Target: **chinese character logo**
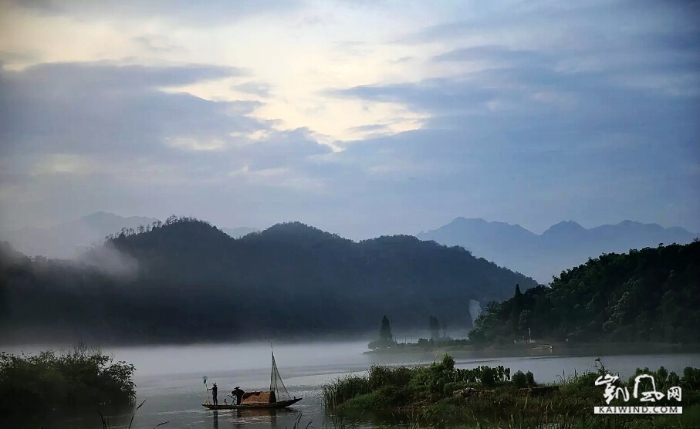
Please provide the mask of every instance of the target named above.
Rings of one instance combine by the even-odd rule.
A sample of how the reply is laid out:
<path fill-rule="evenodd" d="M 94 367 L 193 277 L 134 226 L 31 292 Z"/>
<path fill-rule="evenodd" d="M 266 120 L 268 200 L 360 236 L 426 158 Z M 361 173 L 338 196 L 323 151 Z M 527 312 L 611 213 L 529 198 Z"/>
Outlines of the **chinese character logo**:
<path fill-rule="evenodd" d="M 675 386 L 668 389 L 667 397 L 670 401 L 670 399 L 675 399 L 680 402 L 681 401 L 682 391 L 681 393 L 681 388 L 677 386 Z"/>
<path fill-rule="evenodd" d="M 618 387 L 614 385 L 619 379 L 619 377 L 608 374 L 604 376 L 599 377 L 595 382 L 595 386 L 605 385 L 604 397 L 608 405 L 613 399 L 617 399 L 620 393 L 626 403 L 629 399 L 629 393 L 626 388 Z"/>
<path fill-rule="evenodd" d="M 634 378 L 635 379 L 632 397 L 641 401 L 639 402 L 657 402 L 665 397 L 670 400 L 674 399 L 680 402 L 682 395 L 681 388 L 677 386 L 670 387 L 666 395 L 656 390 L 655 380 L 652 375 L 646 374 L 642 374 Z M 615 399 L 622 398 L 626 403 L 630 397 L 628 388 L 619 386 L 619 377 L 610 374 L 606 374 L 597 378 L 595 382 L 596 386 L 604 385 L 605 389 L 603 395 L 607 404 L 609 404 Z M 643 391 L 640 398 L 640 386 L 644 389 L 643 380 L 649 380 L 651 386 L 651 390 Z"/>
<path fill-rule="evenodd" d="M 653 376 L 647 374 L 643 374 L 636 377 L 634 387 L 633 394 L 634 398 L 638 398 L 638 391 L 639 385 L 642 379 L 649 379 L 651 382 L 651 391 L 642 392 L 642 398 L 639 400 L 642 402 L 655 402 L 664 398 L 666 396 L 662 393 L 656 391 L 655 381 Z"/>

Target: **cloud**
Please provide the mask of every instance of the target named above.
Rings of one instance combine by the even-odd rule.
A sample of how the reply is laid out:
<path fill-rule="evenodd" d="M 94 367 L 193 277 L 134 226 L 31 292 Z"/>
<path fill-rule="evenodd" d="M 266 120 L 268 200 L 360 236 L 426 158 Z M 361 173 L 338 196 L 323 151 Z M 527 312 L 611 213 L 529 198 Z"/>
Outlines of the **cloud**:
<path fill-rule="evenodd" d="M 233 86 L 233 89 L 239 92 L 249 94 L 256 95 L 260 97 L 265 98 L 269 97 L 270 95 L 271 86 L 265 83 L 249 81 L 239 84 Z"/>
<path fill-rule="evenodd" d="M 134 41 L 138 44 L 144 47 L 153 54 L 157 55 L 160 54 L 183 53 L 185 48 L 172 44 L 166 37 L 155 35 L 142 35 L 134 38 Z"/>
<path fill-rule="evenodd" d="M 595 206 L 624 219 L 650 213 L 668 224 L 677 223 L 680 215 L 687 223 L 691 212 L 700 208 L 693 194 L 700 184 L 696 168 L 700 159 L 700 148 L 696 145 L 700 127 L 694 117 L 700 117 L 700 45 L 697 31 L 687 26 L 678 12 L 652 16 L 666 6 L 630 9 L 630 4 L 617 3 L 613 5 L 565 8 L 549 7 L 515 8 L 510 11 L 499 10 L 498 5 L 478 19 L 440 25 L 412 34 L 404 43 L 442 43 L 450 48 L 429 58 L 430 66 L 445 70 L 444 76 L 416 81 L 380 83 L 326 90 L 324 95 L 372 103 L 393 102 L 429 116 L 421 130 L 347 144 L 342 156 L 366 166 L 369 177 L 383 178 L 371 186 L 375 192 L 427 202 L 435 212 L 454 213 L 467 209 L 493 219 L 532 217 L 527 201 L 538 202 L 559 213 L 551 219 L 597 217 Z M 617 31 L 608 21 L 627 12 L 621 20 L 635 25 Z M 542 24 L 543 31 L 529 31 L 526 41 L 513 36 Z M 602 12 L 612 13 L 598 22 L 591 17 Z M 571 26 L 566 34 L 556 16 Z M 670 215 L 663 207 L 674 207 L 674 216 Z M 482 40 L 472 37 L 484 31 Z M 487 19 L 492 12 L 499 20 Z"/>
<path fill-rule="evenodd" d="M 369 125 L 364 125 L 350 128 L 348 131 L 355 133 L 380 132 L 386 132 L 390 131 L 388 125 L 382 124 L 367 124 Z"/>
<path fill-rule="evenodd" d="M 285 13 L 297 9 L 302 2 L 295 0 L 276 1 L 272 0 L 239 0 L 235 1 L 221 0 L 209 0 L 201 2 L 189 2 L 162 0 L 153 0 L 145 2 L 136 0 L 125 0 L 113 3 L 103 3 L 87 0 L 4 0 L 4 4 L 9 4 L 31 10 L 38 13 L 53 15 L 68 15 L 86 19 L 143 18 L 163 18 L 184 26 L 217 26 L 238 21 L 244 18 L 266 14 L 272 14 Z"/>
<path fill-rule="evenodd" d="M 183 93 L 167 93 L 160 89 L 213 79 L 219 79 L 243 75 L 239 69 L 201 66 L 163 67 L 123 66 L 101 63 L 94 64 L 72 63 L 68 64 L 45 64 L 31 67 L 19 72 L 2 71 L 0 75 L 0 97 L 3 103 L 0 134 L 5 142 L 2 152 L 29 154 L 40 154 L 58 151 L 105 157 L 142 150 L 144 154 L 152 154 L 161 150 L 165 138 L 209 138 L 235 131 L 253 132 L 266 127 L 263 123 L 247 116 L 261 104 L 252 101 L 212 102 Z"/>
<path fill-rule="evenodd" d="M 700 6 L 696 3 L 678 1 L 660 2 L 652 0 L 633 1 L 625 0 L 600 0 L 565 4 L 550 0 L 523 2 L 483 0 L 450 7 L 450 17 L 442 22 L 421 29 L 396 38 L 395 43 L 414 45 L 433 43 L 457 42 L 461 40 L 493 40 L 506 41 L 513 45 L 529 45 L 545 47 L 565 41 L 570 49 L 597 44 L 603 39 L 614 42 L 618 37 L 644 35 L 654 31 L 697 31 L 697 19 L 700 15 Z"/>
<path fill-rule="evenodd" d="M 424 230 L 462 215 L 514 222 L 536 229 L 570 218 L 590 225 L 631 219 L 700 229 L 697 223 L 699 172 L 700 54 L 697 7 L 688 3 L 613 0 L 578 3 L 479 0 L 470 3 L 448 2 L 425 7 L 423 2 L 348 3 L 341 21 L 336 6 L 325 5 L 290 17 L 272 35 L 253 32 L 254 20 L 235 27 L 251 34 L 251 46 L 276 46 L 279 50 L 252 49 L 245 68 L 204 65 L 162 65 L 210 49 L 205 61 L 226 63 L 246 56 L 210 41 L 237 40 L 230 28 L 216 26 L 244 17 L 273 17 L 299 5 L 214 2 L 209 5 L 124 2 L 115 6 L 115 19 L 131 23 L 127 41 L 162 62 L 156 67 L 110 63 L 48 63 L 0 75 L 0 221 L 30 222 L 41 217 L 68 220 L 99 209 L 160 217 L 174 213 L 200 216 L 222 225 L 263 225 L 296 219 L 355 238 L 381 234 Z M 108 19 L 107 8 L 91 3 L 46 1 L 34 8 L 79 19 Z M 323 17 L 295 38 L 304 17 Z M 351 142 L 318 135 L 318 131 L 351 137 Z M 291 35 L 295 43 L 276 45 L 273 41 Z M 141 31 L 144 19 L 156 24 Z M 421 16 L 422 29 L 409 17 Z M 178 33 L 179 26 L 200 26 Z M 5 53 L 20 53 L 11 45 Z M 217 27 L 209 33 L 202 25 Z"/>
<path fill-rule="evenodd" d="M 4 144 L 0 148 L 2 216 L 28 219 L 42 212 L 49 216 L 61 213 L 36 209 L 53 205 L 63 212 L 77 211 L 84 201 L 99 205 L 144 192 L 157 192 L 167 195 L 208 186 L 236 186 L 227 173 L 246 167 L 251 175 L 268 169 L 286 169 L 284 183 L 291 184 L 304 180 L 304 166 L 308 158 L 329 153 L 331 149 L 317 143 L 308 130 L 276 131 L 269 121 L 253 118 L 252 113 L 263 104 L 257 101 L 212 101 L 167 89 L 205 80 L 243 76 L 240 69 L 203 66 L 151 67 L 98 63 L 94 64 L 44 64 L 15 72 L 5 71 L 0 72 L 0 136 Z M 77 198 L 82 203 L 70 207 Z"/>

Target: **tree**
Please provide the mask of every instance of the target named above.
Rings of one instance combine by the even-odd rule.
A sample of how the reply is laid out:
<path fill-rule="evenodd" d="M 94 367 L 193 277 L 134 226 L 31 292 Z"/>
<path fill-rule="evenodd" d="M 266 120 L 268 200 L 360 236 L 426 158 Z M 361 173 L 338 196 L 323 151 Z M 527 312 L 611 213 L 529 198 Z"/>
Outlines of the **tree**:
<path fill-rule="evenodd" d="M 516 284 L 515 290 L 515 294 L 512 301 L 511 316 L 511 324 L 513 331 L 517 332 L 519 329 L 520 315 L 523 309 L 523 295 L 521 292 L 519 284 Z"/>
<path fill-rule="evenodd" d="M 388 341 L 392 341 L 393 339 L 393 335 L 392 335 L 390 323 L 386 315 L 384 315 L 381 323 L 380 334 L 379 336 L 381 340 Z"/>
<path fill-rule="evenodd" d="M 435 316 L 431 315 L 429 317 L 429 327 L 431 334 L 431 340 L 437 341 L 440 337 L 440 322 Z"/>
<path fill-rule="evenodd" d="M 531 315 L 531 311 L 526 309 L 527 310 L 523 310 L 520 314 L 518 328 L 521 332 L 527 331 L 528 327 L 529 329 L 529 324 Z"/>

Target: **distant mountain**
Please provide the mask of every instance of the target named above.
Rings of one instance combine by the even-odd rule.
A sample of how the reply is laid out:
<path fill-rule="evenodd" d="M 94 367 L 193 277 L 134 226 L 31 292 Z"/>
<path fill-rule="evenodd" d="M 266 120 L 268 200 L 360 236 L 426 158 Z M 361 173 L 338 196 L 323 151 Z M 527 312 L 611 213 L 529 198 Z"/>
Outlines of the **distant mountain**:
<path fill-rule="evenodd" d="M 124 217 L 104 212 L 97 212 L 73 221 L 61 224 L 51 228 L 34 228 L 28 227 L 17 230 L 4 232 L 1 237 L 12 244 L 14 248 L 23 253 L 31 256 L 38 255 L 54 258 L 71 258 L 88 247 L 101 242 L 105 236 L 118 232 L 125 228 L 137 229 L 141 225 L 147 225 L 157 221 L 159 219 L 138 216 Z"/>
<path fill-rule="evenodd" d="M 420 233 L 416 236 L 422 240 L 432 240 L 449 246 L 460 245 L 471 251 L 476 255 L 534 278 L 542 283 L 548 283 L 563 270 L 584 263 L 589 258 L 595 258 L 604 253 L 623 253 L 635 248 L 656 247 L 661 243 L 670 244 L 674 243 L 687 244 L 700 236 L 678 227 L 664 228 L 657 224 L 645 224 L 627 220 L 616 225 L 605 225 L 589 229 L 585 228 L 573 221 L 564 221 L 552 226 L 541 235 L 529 231 L 518 225 L 512 225 L 500 222 L 488 222 L 482 219 L 467 219 L 460 217 L 450 223 L 435 230 Z"/>
<path fill-rule="evenodd" d="M 5 326 L 40 327 L 52 321 L 61 321 L 67 328 L 89 337 L 152 341 L 187 341 L 221 339 L 253 339 L 336 333 L 359 334 L 376 331 L 382 316 L 387 314 L 395 331 L 427 329 L 429 315 L 436 315 L 453 333 L 471 328 L 470 300 L 485 301 L 509 299 L 518 283 L 524 291 L 537 285 L 535 281 L 472 255 L 463 249 L 421 241 L 411 236 L 388 236 L 356 242 L 298 223 L 279 224 L 260 232 L 235 239 L 207 223 L 191 219 L 168 219 L 164 225 L 145 232 L 116 236 L 104 246 L 88 251 L 78 264 L 26 260 L 23 267 L 6 271 L 0 285 L 9 285 L 6 291 L 0 291 L 12 310 Z M 109 274 L 101 266 L 106 251 L 120 256 L 109 258 L 111 273 L 115 273 L 117 262 L 123 266 L 120 274 Z"/>
<path fill-rule="evenodd" d="M 221 228 L 222 231 L 228 235 L 234 238 L 240 238 L 251 233 L 257 232 L 261 231 L 259 229 L 246 227 L 238 227 L 236 228 Z"/>

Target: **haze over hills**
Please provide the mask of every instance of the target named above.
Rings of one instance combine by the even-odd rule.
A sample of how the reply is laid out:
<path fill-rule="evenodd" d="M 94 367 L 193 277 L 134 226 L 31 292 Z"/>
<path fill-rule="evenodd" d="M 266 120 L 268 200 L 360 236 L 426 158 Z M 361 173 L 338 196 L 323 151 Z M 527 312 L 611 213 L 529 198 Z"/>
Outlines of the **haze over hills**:
<path fill-rule="evenodd" d="M 124 228 L 130 228 L 135 229 L 142 225 L 146 225 L 158 221 L 158 219 L 138 216 L 124 217 L 110 213 L 102 212 L 96 212 L 73 221 L 64 223 L 48 228 L 40 228 L 26 227 L 22 229 L 2 232 L 2 239 L 6 240 L 11 243 L 16 250 L 28 255 L 38 255 L 55 258 L 72 258 L 88 247 L 101 242 L 106 235 L 114 233 Z"/>
<path fill-rule="evenodd" d="M 102 242 L 105 236 L 119 232 L 124 228 L 137 230 L 141 226 L 149 225 L 160 220 L 156 218 L 137 216 L 124 217 L 111 213 L 100 211 L 82 217 L 73 221 L 59 224 L 48 228 L 38 228 L 26 227 L 18 230 L 0 231 L 0 238 L 9 242 L 17 250 L 27 255 L 33 256 L 38 255 L 51 258 L 74 258 L 89 247 Z M 260 231 L 254 228 L 238 227 L 240 228 L 221 228 L 224 232 L 236 239 L 250 233 Z"/>
<path fill-rule="evenodd" d="M 434 230 L 417 234 L 420 240 L 431 240 L 450 246 L 462 246 L 479 256 L 534 278 L 542 283 L 548 283 L 563 270 L 582 264 L 589 258 L 595 258 L 604 253 L 624 253 L 636 248 L 655 247 L 660 243 L 669 244 L 687 244 L 700 236 L 679 227 L 665 228 L 657 224 L 645 224 L 627 220 L 615 225 L 604 225 L 588 229 L 572 221 L 564 221 L 552 226 L 542 234 L 536 234 L 518 225 L 513 225 L 501 222 L 488 222 L 482 219 L 469 219 L 458 217 L 450 223 Z"/>
<path fill-rule="evenodd" d="M 58 327 L 82 339 L 161 342 L 209 340 L 258 339 L 279 336 L 374 332 L 383 314 L 390 317 L 396 332 L 427 328 L 428 314 L 438 315 L 452 333 L 471 328 L 470 301 L 504 300 L 511 296 L 517 282 L 524 291 L 536 285 L 535 281 L 472 255 L 463 249 L 421 241 L 411 236 L 391 236 L 356 242 L 298 223 L 279 224 L 258 233 L 235 239 L 205 222 L 189 219 L 168 219 L 165 224 L 139 233 L 119 234 L 104 245 L 87 251 L 79 263 L 1 256 L 2 277 L 0 294 L 7 310 L 0 327 L 6 335 L 21 327 L 24 331 Z M 114 260 L 122 264 L 121 270 L 116 269 Z M 104 265 L 105 259 L 112 263 L 108 270 Z"/>
<path fill-rule="evenodd" d="M 257 232 L 261 231 L 256 228 L 242 227 L 238 227 L 236 228 L 220 228 L 223 232 L 230 236 L 234 238 L 240 238 L 251 233 Z"/>

